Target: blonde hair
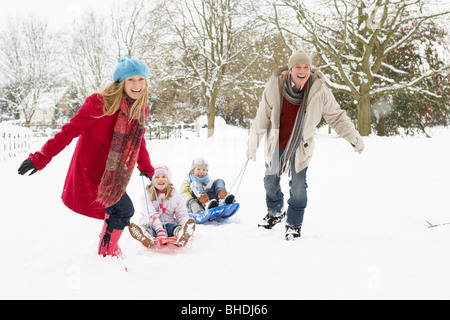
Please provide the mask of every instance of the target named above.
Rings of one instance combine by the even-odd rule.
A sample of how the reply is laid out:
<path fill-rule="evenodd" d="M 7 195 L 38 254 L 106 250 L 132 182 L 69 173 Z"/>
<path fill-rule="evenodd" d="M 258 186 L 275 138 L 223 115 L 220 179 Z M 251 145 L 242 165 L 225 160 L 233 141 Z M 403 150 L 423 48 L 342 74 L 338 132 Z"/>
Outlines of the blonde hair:
<path fill-rule="evenodd" d="M 147 185 L 146 189 L 150 197 L 151 202 L 152 201 L 156 201 L 155 190 L 151 182 L 149 185 Z M 164 197 L 168 200 L 170 199 L 173 193 L 174 188 L 175 189 L 172 183 L 169 183 L 166 190 L 166 197 Z"/>
<path fill-rule="evenodd" d="M 125 80 L 118 82 L 113 82 L 109 84 L 104 88 L 98 92 L 102 97 L 104 102 L 103 107 L 103 115 L 99 117 L 114 115 L 119 109 L 123 95 L 124 96 Z M 130 121 L 134 119 L 139 121 L 140 124 L 143 125 L 145 121 L 145 109 L 148 103 L 147 80 L 146 85 L 140 96 L 136 100 L 130 109 Z"/>

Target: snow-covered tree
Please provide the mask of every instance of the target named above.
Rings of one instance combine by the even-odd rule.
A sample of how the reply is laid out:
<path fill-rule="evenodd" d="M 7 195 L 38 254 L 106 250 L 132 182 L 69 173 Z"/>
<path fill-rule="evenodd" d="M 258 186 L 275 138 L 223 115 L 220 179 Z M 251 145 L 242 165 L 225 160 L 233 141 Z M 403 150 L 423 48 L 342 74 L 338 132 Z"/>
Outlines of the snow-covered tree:
<path fill-rule="evenodd" d="M 111 19 L 112 25 L 112 34 L 115 40 L 117 48 L 118 60 L 122 58 L 126 55 L 130 57 L 135 57 L 141 59 L 145 53 L 143 49 L 145 48 L 148 43 L 148 38 L 154 36 L 152 34 L 155 29 L 155 24 L 153 23 L 156 17 L 152 13 L 149 7 L 149 2 L 144 0 L 118 1 L 117 0 L 112 3 L 111 9 L 112 15 Z"/>
<path fill-rule="evenodd" d="M 436 124 L 445 125 L 449 119 L 450 111 L 450 103 L 448 99 L 450 92 L 450 72 L 440 74 L 436 74 L 417 83 L 416 88 L 423 89 L 412 91 L 408 88 L 390 93 L 386 91 L 381 98 L 376 96 L 372 98 L 372 107 L 377 134 L 381 136 L 387 135 L 398 134 L 400 127 L 405 134 L 420 132 L 426 133 L 425 129 Z M 444 52 L 449 53 L 448 46 L 445 41 L 446 30 L 438 24 L 431 21 L 423 24 L 422 28 L 412 36 L 414 40 L 389 54 L 386 58 L 386 62 L 398 70 L 404 70 L 403 74 L 387 69 L 382 72 L 387 77 L 399 82 L 405 81 L 410 74 L 422 74 L 424 66 L 429 66 L 436 70 L 442 68 L 446 64 Z M 416 23 L 412 23 L 400 30 L 398 37 L 408 32 Z"/>
<path fill-rule="evenodd" d="M 86 12 L 81 16 L 79 20 L 73 22 L 71 26 L 71 32 L 67 34 L 66 55 L 68 59 L 69 76 L 71 84 L 71 92 L 76 94 L 73 98 L 83 101 L 87 96 L 100 89 L 112 80 L 111 74 L 115 65 L 115 56 L 111 47 L 112 41 L 109 30 L 104 18 L 93 12 Z"/>
<path fill-rule="evenodd" d="M 386 58 L 389 54 L 402 48 L 413 40 L 413 35 L 420 31 L 425 22 L 450 13 L 443 10 L 433 11 L 427 6 L 429 2 L 418 0 L 392 1 L 388 0 L 328 0 L 306 5 L 302 0 L 278 0 L 273 2 L 273 16 L 265 19 L 276 25 L 283 37 L 298 39 L 301 43 L 309 45 L 315 51 L 311 53 L 329 77 L 328 84 L 335 93 L 343 93 L 352 97 L 356 103 L 357 113 L 357 128 L 361 135 L 371 134 L 371 97 L 407 88 L 411 91 L 429 95 L 436 95 L 418 85 L 424 80 L 449 69 L 448 64 L 438 68 L 425 64 L 420 73 L 409 73 L 390 64 Z M 384 69 L 403 76 L 400 81 L 386 76 Z M 404 26 L 412 26 L 407 33 L 399 35 Z"/>
<path fill-rule="evenodd" d="M 58 81 L 61 72 L 60 68 L 61 64 L 58 60 L 60 53 L 60 48 L 54 45 L 53 35 L 48 32 L 47 21 L 30 16 L 26 19 L 20 19 L 10 20 L 7 29 L 0 34 L 0 71 L 3 79 L 4 95 L 2 99 L 6 100 L 20 112 L 23 113 L 26 124 L 30 124 L 32 118 L 38 106 L 37 104 L 42 94 L 49 91 Z"/>
<path fill-rule="evenodd" d="M 251 57 L 245 54 L 238 57 L 237 61 L 229 70 L 229 74 L 239 74 L 244 67 L 247 71 L 240 77 L 224 86 L 221 91 L 220 101 L 217 108 L 219 115 L 225 119 L 227 123 L 244 127 L 248 127 L 248 121 L 254 119 L 256 114 L 263 91 L 269 78 L 273 71 L 286 64 L 290 54 L 289 49 L 284 45 L 283 40 L 277 32 L 265 28 L 261 28 L 245 34 L 241 41 L 244 42 L 253 41 L 255 44 L 254 50 L 260 53 L 258 60 L 249 66 Z M 262 30 L 268 32 L 259 32 Z"/>
<path fill-rule="evenodd" d="M 183 65 L 184 77 L 192 80 L 191 90 L 199 90 L 202 102 L 206 108 L 208 123 L 208 138 L 214 134 L 214 121 L 216 114 L 216 106 L 221 88 L 244 74 L 249 66 L 258 59 L 259 53 L 253 49 L 255 44 L 250 38 L 245 42 L 241 41 L 246 33 L 254 26 L 254 20 L 247 10 L 246 1 L 232 0 L 184 0 L 168 4 L 170 25 L 175 36 L 173 40 L 177 46 L 172 53 L 174 59 Z M 249 63 L 241 68 L 237 74 L 230 74 L 229 70 L 240 60 L 237 59 L 246 53 Z"/>

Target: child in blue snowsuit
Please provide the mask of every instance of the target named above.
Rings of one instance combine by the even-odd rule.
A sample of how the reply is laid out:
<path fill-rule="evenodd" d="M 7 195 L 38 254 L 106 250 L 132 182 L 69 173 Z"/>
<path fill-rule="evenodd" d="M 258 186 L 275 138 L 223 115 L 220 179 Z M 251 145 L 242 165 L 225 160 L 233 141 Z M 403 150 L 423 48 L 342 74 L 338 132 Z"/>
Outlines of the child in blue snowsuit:
<path fill-rule="evenodd" d="M 181 192 L 185 200 L 189 212 L 195 213 L 213 208 L 219 206 L 219 205 L 230 204 L 234 202 L 234 196 L 226 191 L 225 182 L 221 179 L 210 179 L 208 172 L 208 162 L 204 159 L 200 157 L 194 159 L 191 165 L 191 169 L 187 177 L 182 183 Z"/>

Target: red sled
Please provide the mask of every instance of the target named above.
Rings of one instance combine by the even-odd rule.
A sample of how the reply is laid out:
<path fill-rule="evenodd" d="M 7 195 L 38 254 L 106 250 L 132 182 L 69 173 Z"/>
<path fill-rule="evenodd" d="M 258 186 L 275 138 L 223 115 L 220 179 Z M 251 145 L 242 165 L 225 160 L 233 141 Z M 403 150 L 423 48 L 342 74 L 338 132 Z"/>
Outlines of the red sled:
<path fill-rule="evenodd" d="M 142 243 L 145 247 L 150 248 L 154 247 L 156 244 L 160 247 L 170 244 L 174 245 L 178 247 L 184 247 L 192 236 L 195 230 L 195 223 L 194 219 L 190 218 L 183 226 L 184 229 L 182 230 L 183 234 L 179 239 L 175 236 L 171 237 L 161 238 L 153 238 L 151 234 L 150 230 L 143 226 L 139 226 L 133 223 L 131 223 L 128 229 L 131 236 L 136 240 Z"/>
<path fill-rule="evenodd" d="M 172 244 L 177 245 L 177 237 L 170 237 L 166 238 L 153 238 L 154 245 L 155 244 L 159 245 L 161 246 L 169 244 Z"/>

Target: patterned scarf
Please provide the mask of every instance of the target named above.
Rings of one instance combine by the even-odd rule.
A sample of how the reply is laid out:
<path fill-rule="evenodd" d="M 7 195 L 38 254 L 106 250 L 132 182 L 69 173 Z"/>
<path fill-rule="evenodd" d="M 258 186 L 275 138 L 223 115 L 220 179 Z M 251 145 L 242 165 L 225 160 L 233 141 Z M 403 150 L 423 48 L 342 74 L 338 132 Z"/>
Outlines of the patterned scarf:
<path fill-rule="evenodd" d="M 294 158 L 295 153 L 300 143 L 302 136 L 303 127 L 307 104 L 307 100 L 309 93 L 311 85 L 311 75 L 308 80 L 306 91 L 296 94 L 293 90 L 291 84 L 290 73 L 286 78 L 284 85 L 283 93 L 283 97 L 287 99 L 290 102 L 296 104 L 300 106 L 292 132 L 290 138 L 286 147 L 283 153 L 280 158 L 280 162 L 277 175 L 281 177 L 281 174 L 289 171 L 290 165 Z"/>
<path fill-rule="evenodd" d="M 141 141 L 144 128 L 138 121 L 129 119 L 130 107 L 125 97 L 122 98 L 118 115 L 114 130 L 112 142 L 102 179 L 98 187 L 98 192 L 96 201 L 107 207 L 109 207 L 119 201 L 122 196 L 125 192 L 138 158 Z"/>

